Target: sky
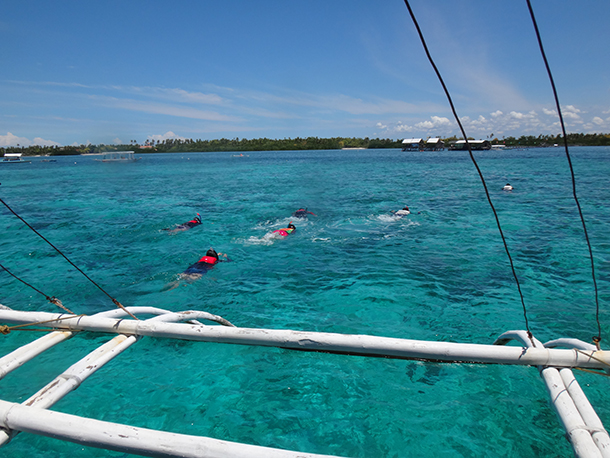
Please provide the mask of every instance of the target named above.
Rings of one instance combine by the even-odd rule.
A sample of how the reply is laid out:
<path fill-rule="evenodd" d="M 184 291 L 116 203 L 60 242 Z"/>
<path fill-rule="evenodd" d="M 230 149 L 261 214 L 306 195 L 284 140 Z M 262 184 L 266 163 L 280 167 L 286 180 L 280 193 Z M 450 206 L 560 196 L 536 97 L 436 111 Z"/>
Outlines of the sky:
<path fill-rule="evenodd" d="M 118 144 L 169 139 L 269 138 L 276 139 L 303 137 L 416 138 L 461 136 L 443 89 L 430 65 L 403 0 L 262 0 L 258 1 L 158 0 L 46 1 L 22 0 L 2 3 L 0 21 L 0 146 Z M 411 6 L 469 138 L 561 134 L 554 98 L 525 0 L 411 0 Z M 558 93 L 567 133 L 610 133 L 610 4 L 607 0 L 531 0 Z"/>

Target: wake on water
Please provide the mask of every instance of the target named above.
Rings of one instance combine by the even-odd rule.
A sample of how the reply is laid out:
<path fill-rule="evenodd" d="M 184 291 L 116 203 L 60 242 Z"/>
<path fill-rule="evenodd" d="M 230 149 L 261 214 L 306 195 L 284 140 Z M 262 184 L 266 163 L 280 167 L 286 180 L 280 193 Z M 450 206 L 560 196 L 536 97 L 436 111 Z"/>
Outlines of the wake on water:
<path fill-rule="evenodd" d="M 264 235 L 259 237 L 255 236 L 251 236 L 244 241 L 245 244 L 250 245 L 272 245 L 277 241 L 286 238 L 279 233 L 273 231 L 287 227 L 289 223 L 296 223 L 298 233 L 299 229 L 309 224 L 306 220 L 302 219 L 287 218 L 284 219 L 273 222 L 268 220 L 255 226 L 254 230 L 263 230 L 268 231 Z"/>
<path fill-rule="evenodd" d="M 285 238 L 278 233 L 274 232 L 269 232 L 271 233 L 267 233 L 261 237 L 252 236 L 245 240 L 245 244 L 256 245 L 272 245 L 276 241 Z"/>

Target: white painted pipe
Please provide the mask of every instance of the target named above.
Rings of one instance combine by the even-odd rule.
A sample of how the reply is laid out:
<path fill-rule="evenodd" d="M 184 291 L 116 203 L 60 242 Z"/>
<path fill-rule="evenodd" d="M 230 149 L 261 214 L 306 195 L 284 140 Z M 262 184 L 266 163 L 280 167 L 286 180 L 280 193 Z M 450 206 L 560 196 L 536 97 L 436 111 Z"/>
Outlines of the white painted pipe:
<path fill-rule="evenodd" d="M 219 323 L 225 326 L 236 327 L 227 320 L 219 316 L 211 314 L 207 312 L 188 310 L 190 311 L 176 312 L 172 312 L 151 318 L 147 321 L 181 322 L 185 321 L 192 322 L 198 319 L 202 319 Z"/>
<path fill-rule="evenodd" d="M 121 318 L 130 316 L 127 312 L 127 308 L 132 315 L 154 315 L 154 318 L 148 318 L 151 319 L 160 319 L 164 321 L 187 321 L 193 324 L 203 324 L 193 319 L 180 320 L 176 317 L 176 313 L 155 307 L 147 307 L 138 306 L 136 307 L 130 307 L 123 309 L 118 308 L 94 314 L 95 317 L 116 318 Z M 174 319 L 161 319 L 161 317 L 174 316 Z M 205 311 L 200 313 L 206 313 Z"/>
<path fill-rule="evenodd" d="M 610 437 L 603 424 L 578 383 L 573 374 L 572 370 L 564 368 L 559 371 L 562 380 L 580 415 L 589 429 L 594 441 L 604 458 L 610 458 Z"/>
<path fill-rule="evenodd" d="M 569 394 L 557 369 L 553 367 L 548 367 L 541 370 L 541 375 L 545 382 L 551 398 L 551 402 L 557 413 L 577 458 L 602 458 L 602 454 L 595 443 L 583 419 Z"/>
<path fill-rule="evenodd" d="M 179 312 L 174 312 L 154 307 L 128 307 L 127 310 L 134 315 L 140 315 L 144 314 L 151 315 L 157 315 L 153 318 L 149 318 L 149 320 L 179 322 L 184 321 L 199 324 L 195 319 L 203 319 L 215 322 L 227 326 L 235 326 L 231 323 L 222 317 L 202 311 L 191 310 Z M 126 317 L 130 315 L 124 310 L 119 308 L 95 314 L 96 317 L 117 318 Z"/>
<path fill-rule="evenodd" d="M 566 348 L 577 348 L 583 350 L 590 350 L 594 351 L 597 349 L 595 345 L 588 343 L 582 341 L 578 339 L 568 338 L 559 338 L 545 343 L 544 346 L 548 348 L 555 348 L 559 347 Z"/>
<path fill-rule="evenodd" d="M 126 309 L 131 313 L 135 315 L 141 314 L 154 315 L 160 315 L 167 314 L 172 312 L 161 308 L 145 306 L 146 307 L 127 307 Z M 125 310 L 118 308 L 117 308 L 97 313 L 92 316 L 111 318 L 116 318 L 125 317 L 129 316 Z"/>
<path fill-rule="evenodd" d="M 65 331 L 56 331 L 44 335 L 38 339 L 20 347 L 0 359 L 0 380 L 4 378 L 7 374 L 21 366 L 26 362 L 57 344 L 71 337 L 74 333 Z"/>
<path fill-rule="evenodd" d="M 73 365 L 24 402 L 23 405 L 44 408 L 50 407 L 69 393 L 77 388 L 88 377 L 102 367 L 109 361 L 136 342 L 139 338 L 135 336 L 129 336 L 119 335 L 104 344 Z M 9 442 L 11 438 L 16 434 L 12 431 L 0 430 L 0 447 Z"/>
<path fill-rule="evenodd" d="M 119 320 L 86 316 L 80 316 L 46 323 L 50 326 L 68 330 L 80 330 L 210 342 L 264 346 L 314 351 L 345 353 L 366 356 L 378 356 L 451 362 L 490 363 L 541 366 L 564 367 L 605 368 L 604 364 L 610 363 L 610 352 L 599 351 L 589 352 L 559 349 L 531 348 L 443 342 L 433 342 L 362 335 L 348 335 L 328 333 L 259 329 L 218 326 L 208 326 L 135 320 L 129 319 Z M 64 316 L 41 312 L 21 312 L 0 310 L 0 322 L 26 322 L 50 320 Z"/>
<path fill-rule="evenodd" d="M 42 408 L 49 408 L 66 395 L 80 386 L 81 383 L 115 357 L 135 343 L 139 338 L 135 336 L 131 336 L 119 335 L 108 341 L 71 366 L 65 371 L 23 403 L 23 405 Z"/>
<path fill-rule="evenodd" d="M 171 433 L 90 419 L 33 407 L 28 407 L 0 400 L 0 426 L 11 429 L 45 436 L 93 447 L 152 457 L 215 458 L 329 458 L 329 455 L 319 455 L 237 443 L 209 438 Z"/>

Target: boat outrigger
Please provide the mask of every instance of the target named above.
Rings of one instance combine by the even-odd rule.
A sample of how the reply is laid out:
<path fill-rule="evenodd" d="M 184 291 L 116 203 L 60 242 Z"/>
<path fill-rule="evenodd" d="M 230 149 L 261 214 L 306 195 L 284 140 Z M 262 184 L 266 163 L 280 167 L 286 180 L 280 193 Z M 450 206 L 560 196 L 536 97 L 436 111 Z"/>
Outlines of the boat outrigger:
<path fill-rule="evenodd" d="M 377 357 L 445 363 L 476 363 L 530 366 L 537 367 L 578 457 L 608 457 L 610 452 L 610 438 L 572 373 L 573 368 L 608 371 L 610 364 L 610 352 L 599 350 L 593 345 L 573 339 L 560 339 L 543 344 L 523 331 L 510 331 L 498 337 L 492 345 L 423 341 L 372 336 L 285 330 L 241 328 L 218 316 L 200 311 L 172 312 L 152 307 L 132 307 L 107 311 L 90 316 L 41 312 L 22 312 L 0 306 L 0 322 L 17 325 L 2 327 L 5 334 L 20 326 L 34 324 L 49 329 L 50 333 L 0 358 L 0 379 L 47 350 L 82 332 L 117 335 L 74 364 L 21 404 L 0 400 L 0 447 L 21 431 L 56 438 L 84 445 L 146 456 L 197 457 L 319 457 L 324 456 L 244 444 L 204 437 L 158 431 L 71 415 L 48 410 L 53 405 L 84 382 L 87 378 L 129 347 L 145 337 L 270 347 L 292 350 L 341 354 L 347 357 Z M 155 316 L 144 320 L 131 318 L 139 315 Z M 214 325 L 202 324 L 199 320 L 210 320 Z M 519 342 L 519 346 L 507 346 L 510 341 Z"/>

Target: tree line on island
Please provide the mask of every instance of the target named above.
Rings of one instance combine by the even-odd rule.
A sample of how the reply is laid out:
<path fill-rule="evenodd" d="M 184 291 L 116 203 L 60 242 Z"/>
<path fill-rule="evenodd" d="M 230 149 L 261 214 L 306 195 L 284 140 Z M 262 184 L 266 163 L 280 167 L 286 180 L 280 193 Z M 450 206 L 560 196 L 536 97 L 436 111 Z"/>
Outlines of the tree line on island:
<path fill-rule="evenodd" d="M 230 152 L 263 151 L 320 150 L 330 150 L 348 148 L 379 149 L 384 148 L 402 148 L 402 139 L 395 140 L 391 139 L 343 137 L 324 138 L 314 137 L 298 138 L 272 139 L 265 138 L 251 139 L 228 139 L 224 138 L 212 140 L 172 139 L 166 139 L 162 141 L 147 141 L 140 143 L 132 139 L 129 144 L 62 146 L 24 146 L 4 147 L 0 148 L 0 153 L 20 153 L 24 156 L 42 156 L 96 154 L 114 151 L 133 151 L 139 154 L 150 153 L 197 152 Z M 538 147 L 544 147 L 563 144 L 562 136 L 547 135 L 498 138 L 491 138 L 493 134 L 487 138 L 494 145 L 504 145 L 509 148 Z M 568 144 L 572 146 L 610 146 L 610 134 L 589 134 L 578 133 L 567 135 Z M 440 138 L 447 145 L 460 139 L 457 137 Z"/>

